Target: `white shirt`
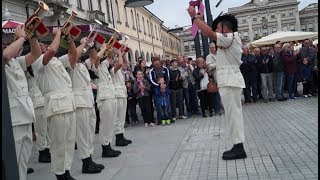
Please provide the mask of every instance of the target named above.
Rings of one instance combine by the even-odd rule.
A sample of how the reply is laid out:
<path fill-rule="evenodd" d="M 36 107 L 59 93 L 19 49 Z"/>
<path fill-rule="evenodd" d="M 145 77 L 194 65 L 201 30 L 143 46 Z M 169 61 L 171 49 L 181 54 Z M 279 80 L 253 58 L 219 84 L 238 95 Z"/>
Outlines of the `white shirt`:
<path fill-rule="evenodd" d="M 70 77 L 65 68 L 70 66 L 68 54 L 67 54 L 58 58 L 54 57 L 50 60 L 48 64 L 44 66 L 43 63 L 43 55 L 40 56 L 32 66 L 33 69 L 37 78 L 37 82 L 38 86 L 45 98 L 45 102 L 44 106 L 45 112 L 45 116 L 47 117 L 58 114 L 64 113 L 71 112 L 75 110 L 74 96 L 72 90 L 72 82 Z"/>
<path fill-rule="evenodd" d="M 86 66 L 82 63 L 77 63 L 74 68 L 70 68 L 70 75 L 72 82 L 72 87 L 74 95 L 75 102 L 75 106 L 78 107 L 86 107 L 90 108 L 94 107 L 94 100 L 93 93 L 91 87 L 91 82 L 90 75 Z"/>
<path fill-rule="evenodd" d="M 32 100 L 34 108 L 43 107 L 44 105 L 45 98 L 43 96 L 37 84 L 37 80 L 36 77 L 31 76 L 26 70 L 25 75 L 27 79 L 28 87 L 29 91 L 29 95 Z"/>
<path fill-rule="evenodd" d="M 113 80 L 111 74 L 110 74 L 108 69 L 109 67 L 109 63 L 106 59 L 99 64 L 98 68 L 97 68 L 94 66 L 92 66 L 92 70 L 96 73 L 99 78 L 97 86 L 98 86 L 97 95 L 97 102 L 99 107 L 99 102 L 102 100 L 108 99 L 112 99 L 116 97 L 115 94 L 116 94 L 115 91 Z"/>
<path fill-rule="evenodd" d="M 242 51 L 241 47 L 242 43 L 240 38 L 238 37 L 237 33 L 234 33 L 234 39 L 232 43 L 233 35 L 232 33 L 223 34 L 219 33 L 215 33 L 217 34 L 217 46 L 227 48 L 225 49 L 220 49 L 220 47 L 217 51 L 217 63 L 216 67 L 217 71 L 217 81 L 218 87 L 223 87 L 227 86 L 234 87 L 245 88 L 244 77 L 243 79 L 242 73 L 241 73 L 239 68 L 242 62 L 241 59 Z M 233 44 L 229 47 L 228 47 L 231 43 Z"/>
<path fill-rule="evenodd" d="M 125 84 L 125 77 L 122 73 L 120 68 L 115 74 L 114 69 L 113 67 L 110 71 L 111 75 L 112 74 L 114 85 L 115 90 L 115 94 L 117 98 L 127 98 L 127 90 Z"/>
<path fill-rule="evenodd" d="M 12 126 L 27 124 L 31 123 L 35 121 L 34 109 L 32 101 L 30 97 L 29 97 L 27 80 L 24 71 L 26 71 L 26 65 L 25 56 L 21 56 L 16 58 L 12 58 L 5 67 L 6 76 L 8 93 L 9 99 L 10 111 L 12 123 Z"/>

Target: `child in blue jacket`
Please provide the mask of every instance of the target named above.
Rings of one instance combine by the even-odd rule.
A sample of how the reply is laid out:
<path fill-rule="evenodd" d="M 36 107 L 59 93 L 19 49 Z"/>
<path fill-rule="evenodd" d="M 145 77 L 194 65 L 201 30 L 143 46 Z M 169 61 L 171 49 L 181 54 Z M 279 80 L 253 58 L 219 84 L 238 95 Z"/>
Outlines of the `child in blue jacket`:
<path fill-rule="evenodd" d="M 309 62 L 308 58 L 303 58 L 303 63 L 301 67 L 300 68 L 300 75 L 302 79 L 303 87 L 303 95 L 305 98 L 313 96 L 311 95 L 312 79 L 312 72 L 311 68 L 308 63 Z"/>
<path fill-rule="evenodd" d="M 168 87 L 165 83 L 164 77 L 159 77 L 158 80 L 159 86 L 156 86 L 154 90 L 155 90 L 155 99 L 158 116 L 160 118 L 162 126 L 163 125 L 169 125 L 170 123 L 171 116 L 170 97 L 170 91 Z"/>

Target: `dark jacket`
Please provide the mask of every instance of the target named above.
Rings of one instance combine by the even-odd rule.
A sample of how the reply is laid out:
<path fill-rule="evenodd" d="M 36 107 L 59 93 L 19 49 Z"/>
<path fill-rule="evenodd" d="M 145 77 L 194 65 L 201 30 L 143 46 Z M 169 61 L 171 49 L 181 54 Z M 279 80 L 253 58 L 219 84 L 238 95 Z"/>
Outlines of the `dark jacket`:
<path fill-rule="evenodd" d="M 307 64 L 308 65 L 302 64 L 300 68 L 300 74 L 303 82 L 311 82 L 312 80 L 312 71 L 311 66 Z"/>
<path fill-rule="evenodd" d="M 166 106 L 170 105 L 170 91 L 168 87 L 167 86 L 165 92 L 161 92 L 160 87 L 161 86 L 156 86 L 154 90 L 155 94 L 155 100 L 156 106 Z"/>
<path fill-rule="evenodd" d="M 140 83 L 136 80 L 134 83 L 133 88 L 134 92 L 137 96 L 137 99 L 142 98 L 144 96 L 150 96 L 151 85 L 150 84 L 148 81 L 149 80 L 144 79 L 143 81 L 144 87 L 145 85 L 144 95 L 142 95 L 141 90 L 140 92 L 139 85 Z"/>
<path fill-rule="evenodd" d="M 133 86 L 129 92 L 127 88 L 127 92 L 128 98 L 127 96 L 128 104 L 132 103 L 136 101 L 136 94 L 134 93 Z"/>
<path fill-rule="evenodd" d="M 269 73 L 273 72 L 273 68 L 272 70 L 273 66 L 272 57 L 269 55 L 261 55 L 261 57 L 257 62 L 257 66 L 259 70 L 260 73 Z M 262 62 L 266 62 L 267 60 L 269 61 L 265 64 Z"/>
<path fill-rule="evenodd" d="M 200 90 L 201 89 L 200 84 L 202 78 L 204 78 L 203 74 L 200 72 L 200 67 L 199 69 L 198 67 L 193 70 L 193 75 L 195 79 L 195 86 L 196 90 Z"/>
<path fill-rule="evenodd" d="M 273 62 L 272 60 L 273 64 L 273 72 L 284 72 L 284 64 L 280 54 L 280 51 L 279 53 L 275 53 L 273 57 Z"/>
<path fill-rule="evenodd" d="M 243 75 L 247 75 L 252 72 L 256 72 L 257 71 L 256 67 L 255 58 L 254 56 L 250 54 L 246 55 L 242 54 L 241 61 L 244 62 L 240 65 L 240 69 Z"/>
<path fill-rule="evenodd" d="M 283 59 L 285 71 L 286 74 L 293 74 L 297 72 L 297 66 L 296 59 L 297 61 L 297 56 L 288 51 L 289 52 L 281 51 L 280 54 L 282 59 Z"/>
<path fill-rule="evenodd" d="M 149 77 L 150 81 L 151 82 L 153 86 L 159 86 L 157 79 L 158 78 L 157 76 L 154 68 L 152 68 L 149 73 Z M 162 75 L 164 78 L 166 84 L 168 85 L 169 83 L 170 78 L 169 71 L 167 67 L 162 67 Z"/>
<path fill-rule="evenodd" d="M 183 80 L 181 78 L 181 72 L 177 69 L 175 70 L 170 70 L 170 74 L 169 89 L 172 90 L 178 90 L 183 88 L 182 84 Z M 175 79 L 178 77 L 178 80 Z"/>
<path fill-rule="evenodd" d="M 304 47 L 300 48 L 299 56 L 299 60 L 302 65 L 302 62 L 303 58 L 307 57 L 309 60 L 309 65 L 313 66 L 312 67 L 317 65 L 317 53 L 316 49 L 312 48 L 314 47 L 305 48 L 307 47 Z"/>

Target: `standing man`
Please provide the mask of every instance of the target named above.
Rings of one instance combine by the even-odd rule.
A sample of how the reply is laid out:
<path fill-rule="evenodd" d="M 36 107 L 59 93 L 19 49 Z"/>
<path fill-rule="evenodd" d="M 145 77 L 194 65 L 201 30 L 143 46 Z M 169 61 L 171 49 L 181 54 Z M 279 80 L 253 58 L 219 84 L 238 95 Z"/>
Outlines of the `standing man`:
<path fill-rule="evenodd" d="M 18 26 L 15 33 L 17 40 L 12 43 L 7 47 L 3 51 L 3 58 L 5 66 L 5 70 L 7 81 L 8 94 L 9 98 L 10 112 L 12 123 L 13 133 L 15 144 L 16 155 L 19 174 L 19 180 L 26 180 L 27 170 L 27 164 L 29 160 L 31 153 L 33 143 L 32 140 L 32 124 L 35 120 L 34 107 L 31 98 L 29 97 L 27 80 L 24 71 L 27 71 L 27 67 L 28 67 L 35 61 L 36 61 L 41 54 L 40 47 L 38 41 L 35 37 L 28 39 L 32 51 L 24 56 L 20 56 L 23 48 L 23 45 L 26 40 L 26 34 L 23 26 Z"/>
<path fill-rule="evenodd" d="M 194 6 L 190 6 L 187 10 L 192 20 L 192 22 L 196 24 L 204 35 L 214 40 L 219 48 L 217 52 L 217 81 L 222 101 L 224 106 L 227 125 L 229 125 L 232 142 L 234 145 L 232 149 L 224 152 L 222 158 L 225 160 L 242 159 L 247 157 L 246 153 L 243 146 L 243 143 L 245 139 L 244 133 L 243 116 L 242 111 L 241 94 L 242 90 L 245 86 L 244 79 L 240 71 L 239 67 L 241 63 L 241 55 L 242 51 L 241 46 L 241 40 L 236 33 L 238 26 L 237 20 L 234 16 L 226 14 L 215 19 L 212 24 L 212 29 L 204 22 L 202 20 L 202 14 L 197 14 Z"/>
<path fill-rule="evenodd" d="M 45 116 L 49 125 L 49 137 L 52 143 L 50 151 L 51 151 L 51 170 L 56 176 L 58 180 L 71 180 L 75 179 L 71 177 L 70 172 L 74 154 L 74 149 L 76 133 L 76 125 L 75 108 L 74 95 L 72 91 L 72 81 L 65 67 L 74 67 L 77 60 L 77 53 L 75 45 L 72 38 L 68 35 L 67 40 L 69 45 L 68 49 L 68 53 L 58 58 L 55 56 L 58 51 L 62 32 L 60 28 L 54 28 L 53 31 L 54 38 L 47 52 L 40 56 L 32 66 L 35 74 L 38 80 L 37 82 L 38 86 L 45 98 L 45 102 L 44 106 Z"/>
<path fill-rule="evenodd" d="M 275 44 L 274 47 L 273 65 L 273 69 L 275 82 L 274 86 L 276 87 L 276 97 L 278 100 L 279 101 L 284 101 L 286 100 L 283 95 L 283 91 L 284 73 L 284 64 L 280 54 L 281 50 L 281 48 L 280 44 Z"/>

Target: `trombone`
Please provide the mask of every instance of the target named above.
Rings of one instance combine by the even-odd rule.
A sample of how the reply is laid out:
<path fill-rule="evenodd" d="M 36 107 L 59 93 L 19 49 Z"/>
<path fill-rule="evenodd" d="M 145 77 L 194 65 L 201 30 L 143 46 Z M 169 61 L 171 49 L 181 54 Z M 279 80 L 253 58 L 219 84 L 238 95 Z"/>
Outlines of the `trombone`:
<path fill-rule="evenodd" d="M 42 19 L 39 15 L 40 14 L 45 11 L 49 11 L 49 8 L 47 4 L 46 4 L 42 1 L 38 1 L 38 7 L 36 11 L 28 18 L 24 25 L 25 26 L 26 38 L 28 39 L 34 37 L 32 36 L 37 36 L 35 37 L 40 38 L 48 34 L 49 31 L 47 27 L 43 24 Z M 15 36 L 14 39 L 14 41 L 19 37 Z M 38 29 L 38 33 L 34 32 Z"/>

